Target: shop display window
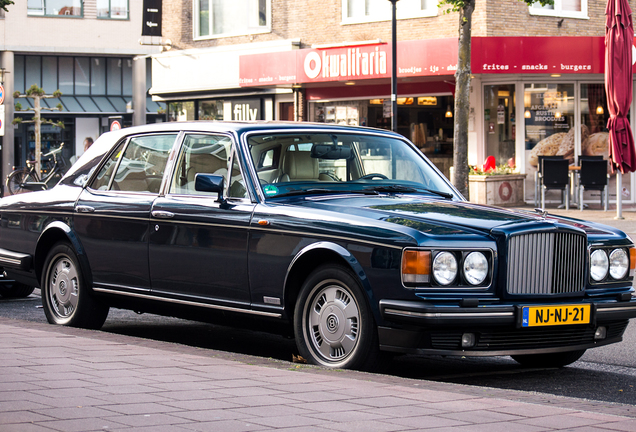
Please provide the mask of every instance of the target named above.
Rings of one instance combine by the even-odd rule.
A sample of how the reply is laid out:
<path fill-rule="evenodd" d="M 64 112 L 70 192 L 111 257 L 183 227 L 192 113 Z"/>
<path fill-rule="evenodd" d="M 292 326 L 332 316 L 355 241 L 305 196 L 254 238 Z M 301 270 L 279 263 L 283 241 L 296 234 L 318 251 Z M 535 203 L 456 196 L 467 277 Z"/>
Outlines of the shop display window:
<path fill-rule="evenodd" d="M 209 101 L 199 101 L 198 114 L 198 120 L 224 120 L 224 107 L 223 100 L 211 100 Z"/>
<path fill-rule="evenodd" d="M 193 101 L 187 101 L 185 102 L 174 102 L 168 103 L 168 121 L 190 121 L 195 120 L 195 105 Z"/>
<path fill-rule="evenodd" d="M 27 15 L 44 16 L 73 16 L 78 17 L 82 16 L 82 0 L 27 0 Z"/>
<path fill-rule="evenodd" d="M 194 0 L 194 13 L 196 17 L 194 21 L 194 38 L 226 37 L 233 35 L 239 35 L 266 32 L 270 31 L 271 13 L 271 0 Z"/>
<path fill-rule="evenodd" d="M 608 109 L 604 83 L 582 83 L 580 87 L 580 96 L 581 133 L 580 146 L 576 147 L 578 166 L 582 157 L 601 157 L 605 160 L 609 160 L 609 133 L 607 127 L 610 114 Z M 627 175 L 622 177 L 622 194 L 623 200 L 631 200 L 631 177 Z M 599 191 L 585 191 L 583 200 L 594 202 L 598 201 Z M 612 198 L 616 193 L 616 175 L 610 175 L 608 190 Z M 611 169 L 607 170 L 611 173 Z"/>

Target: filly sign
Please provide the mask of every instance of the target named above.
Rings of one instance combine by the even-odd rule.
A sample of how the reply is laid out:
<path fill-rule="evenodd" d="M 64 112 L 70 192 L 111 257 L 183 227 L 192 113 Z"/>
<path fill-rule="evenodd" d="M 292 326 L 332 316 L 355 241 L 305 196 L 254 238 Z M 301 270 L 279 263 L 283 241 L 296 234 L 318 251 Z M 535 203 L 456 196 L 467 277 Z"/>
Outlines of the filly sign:
<path fill-rule="evenodd" d="M 390 78 L 390 45 L 383 43 L 376 44 L 316 49 L 306 49 L 241 56 L 239 63 L 239 82 L 242 87 L 302 83 L 313 83 L 384 78 Z M 457 59 L 457 39 L 437 39 L 433 40 L 407 41 L 398 43 L 398 76 L 403 77 L 410 76 L 453 75 L 456 69 Z"/>

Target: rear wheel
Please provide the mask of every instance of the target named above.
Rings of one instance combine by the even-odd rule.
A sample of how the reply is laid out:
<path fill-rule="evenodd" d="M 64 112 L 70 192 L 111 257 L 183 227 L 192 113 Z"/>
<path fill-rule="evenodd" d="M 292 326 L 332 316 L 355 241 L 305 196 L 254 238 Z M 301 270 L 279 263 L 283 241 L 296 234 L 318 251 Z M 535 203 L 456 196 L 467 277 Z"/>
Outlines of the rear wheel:
<path fill-rule="evenodd" d="M 558 353 L 539 354 L 519 355 L 510 356 L 516 361 L 522 365 L 528 367 L 563 367 L 575 362 L 584 354 L 586 350 L 579 350 L 575 351 Z"/>
<path fill-rule="evenodd" d="M 97 329 L 101 328 L 108 314 L 109 308 L 95 299 L 86 285 L 81 268 L 78 263 L 78 258 L 71 246 L 65 243 L 57 243 L 50 251 L 45 262 L 42 282 L 41 286 L 43 307 L 48 321 L 52 324 L 64 325 L 84 328 Z"/>
<path fill-rule="evenodd" d="M 294 323 L 297 346 L 301 355 L 311 363 L 332 368 L 378 369 L 380 357 L 376 325 L 361 287 L 350 271 L 338 266 L 323 266 L 314 271 L 303 284 L 295 309 Z"/>
<path fill-rule="evenodd" d="M 37 181 L 31 175 L 27 168 L 17 170 L 13 171 L 7 178 L 6 183 L 6 187 L 8 194 L 13 195 L 29 191 L 21 186 L 21 185 L 27 182 L 32 182 Z"/>

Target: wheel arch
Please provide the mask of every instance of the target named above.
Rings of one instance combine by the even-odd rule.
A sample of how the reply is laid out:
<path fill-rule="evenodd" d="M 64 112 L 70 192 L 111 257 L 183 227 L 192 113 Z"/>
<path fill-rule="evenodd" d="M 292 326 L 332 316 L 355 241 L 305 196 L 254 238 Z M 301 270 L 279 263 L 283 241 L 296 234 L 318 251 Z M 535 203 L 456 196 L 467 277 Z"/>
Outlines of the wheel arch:
<path fill-rule="evenodd" d="M 70 244 L 75 251 L 80 262 L 80 265 L 84 270 L 89 268 L 88 262 L 80 242 L 69 225 L 61 221 L 55 221 L 48 225 L 42 232 L 38 239 L 34 256 L 34 269 L 38 281 L 41 281 L 44 265 L 48 254 L 51 249 L 56 243 L 64 241 Z M 90 272 L 83 272 L 84 275 L 90 275 Z M 92 281 L 86 281 L 90 287 Z"/>
<path fill-rule="evenodd" d="M 380 317 L 378 305 L 373 295 L 369 281 L 363 268 L 359 262 L 347 249 L 340 245 L 332 242 L 318 242 L 307 246 L 298 252 L 290 264 L 286 275 L 284 287 L 284 296 L 285 310 L 290 312 L 290 318 L 292 318 L 295 305 L 298 298 L 301 287 L 306 278 L 317 268 L 325 264 L 332 263 L 341 266 L 350 270 L 355 278 L 360 284 L 365 294 L 369 306 L 377 322 Z"/>

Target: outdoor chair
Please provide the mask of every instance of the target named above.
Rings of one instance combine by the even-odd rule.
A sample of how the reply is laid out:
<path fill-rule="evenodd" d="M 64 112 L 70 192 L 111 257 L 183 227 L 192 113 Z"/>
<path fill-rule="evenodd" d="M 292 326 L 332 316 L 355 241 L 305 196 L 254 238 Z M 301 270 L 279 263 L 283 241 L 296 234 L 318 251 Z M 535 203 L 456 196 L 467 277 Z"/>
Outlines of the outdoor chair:
<path fill-rule="evenodd" d="M 607 160 L 599 159 L 601 160 L 595 159 L 581 158 L 580 162 L 579 185 L 579 205 L 581 212 L 583 209 L 583 199 L 585 190 L 600 190 L 601 204 L 606 212 L 608 209 L 609 200 L 608 185 L 607 164 Z"/>
<path fill-rule="evenodd" d="M 557 160 L 544 158 L 541 162 L 541 208 L 545 211 L 545 194 L 547 190 L 557 189 L 562 191 L 566 210 L 569 210 L 569 190 L 570 186 L 569 171 L 569 161 L 565 159 Z"/>
<path fill-rule="evenodd" d="M 535 209 L 539 204 L 539 199 L 542 181 L 542 161 L 547 159 L 552 160 L 564 160 L 563 156 L 547 156 L 540 155 L 538 158 L 538 163 L 537 170 L 535 173 Z"/>

